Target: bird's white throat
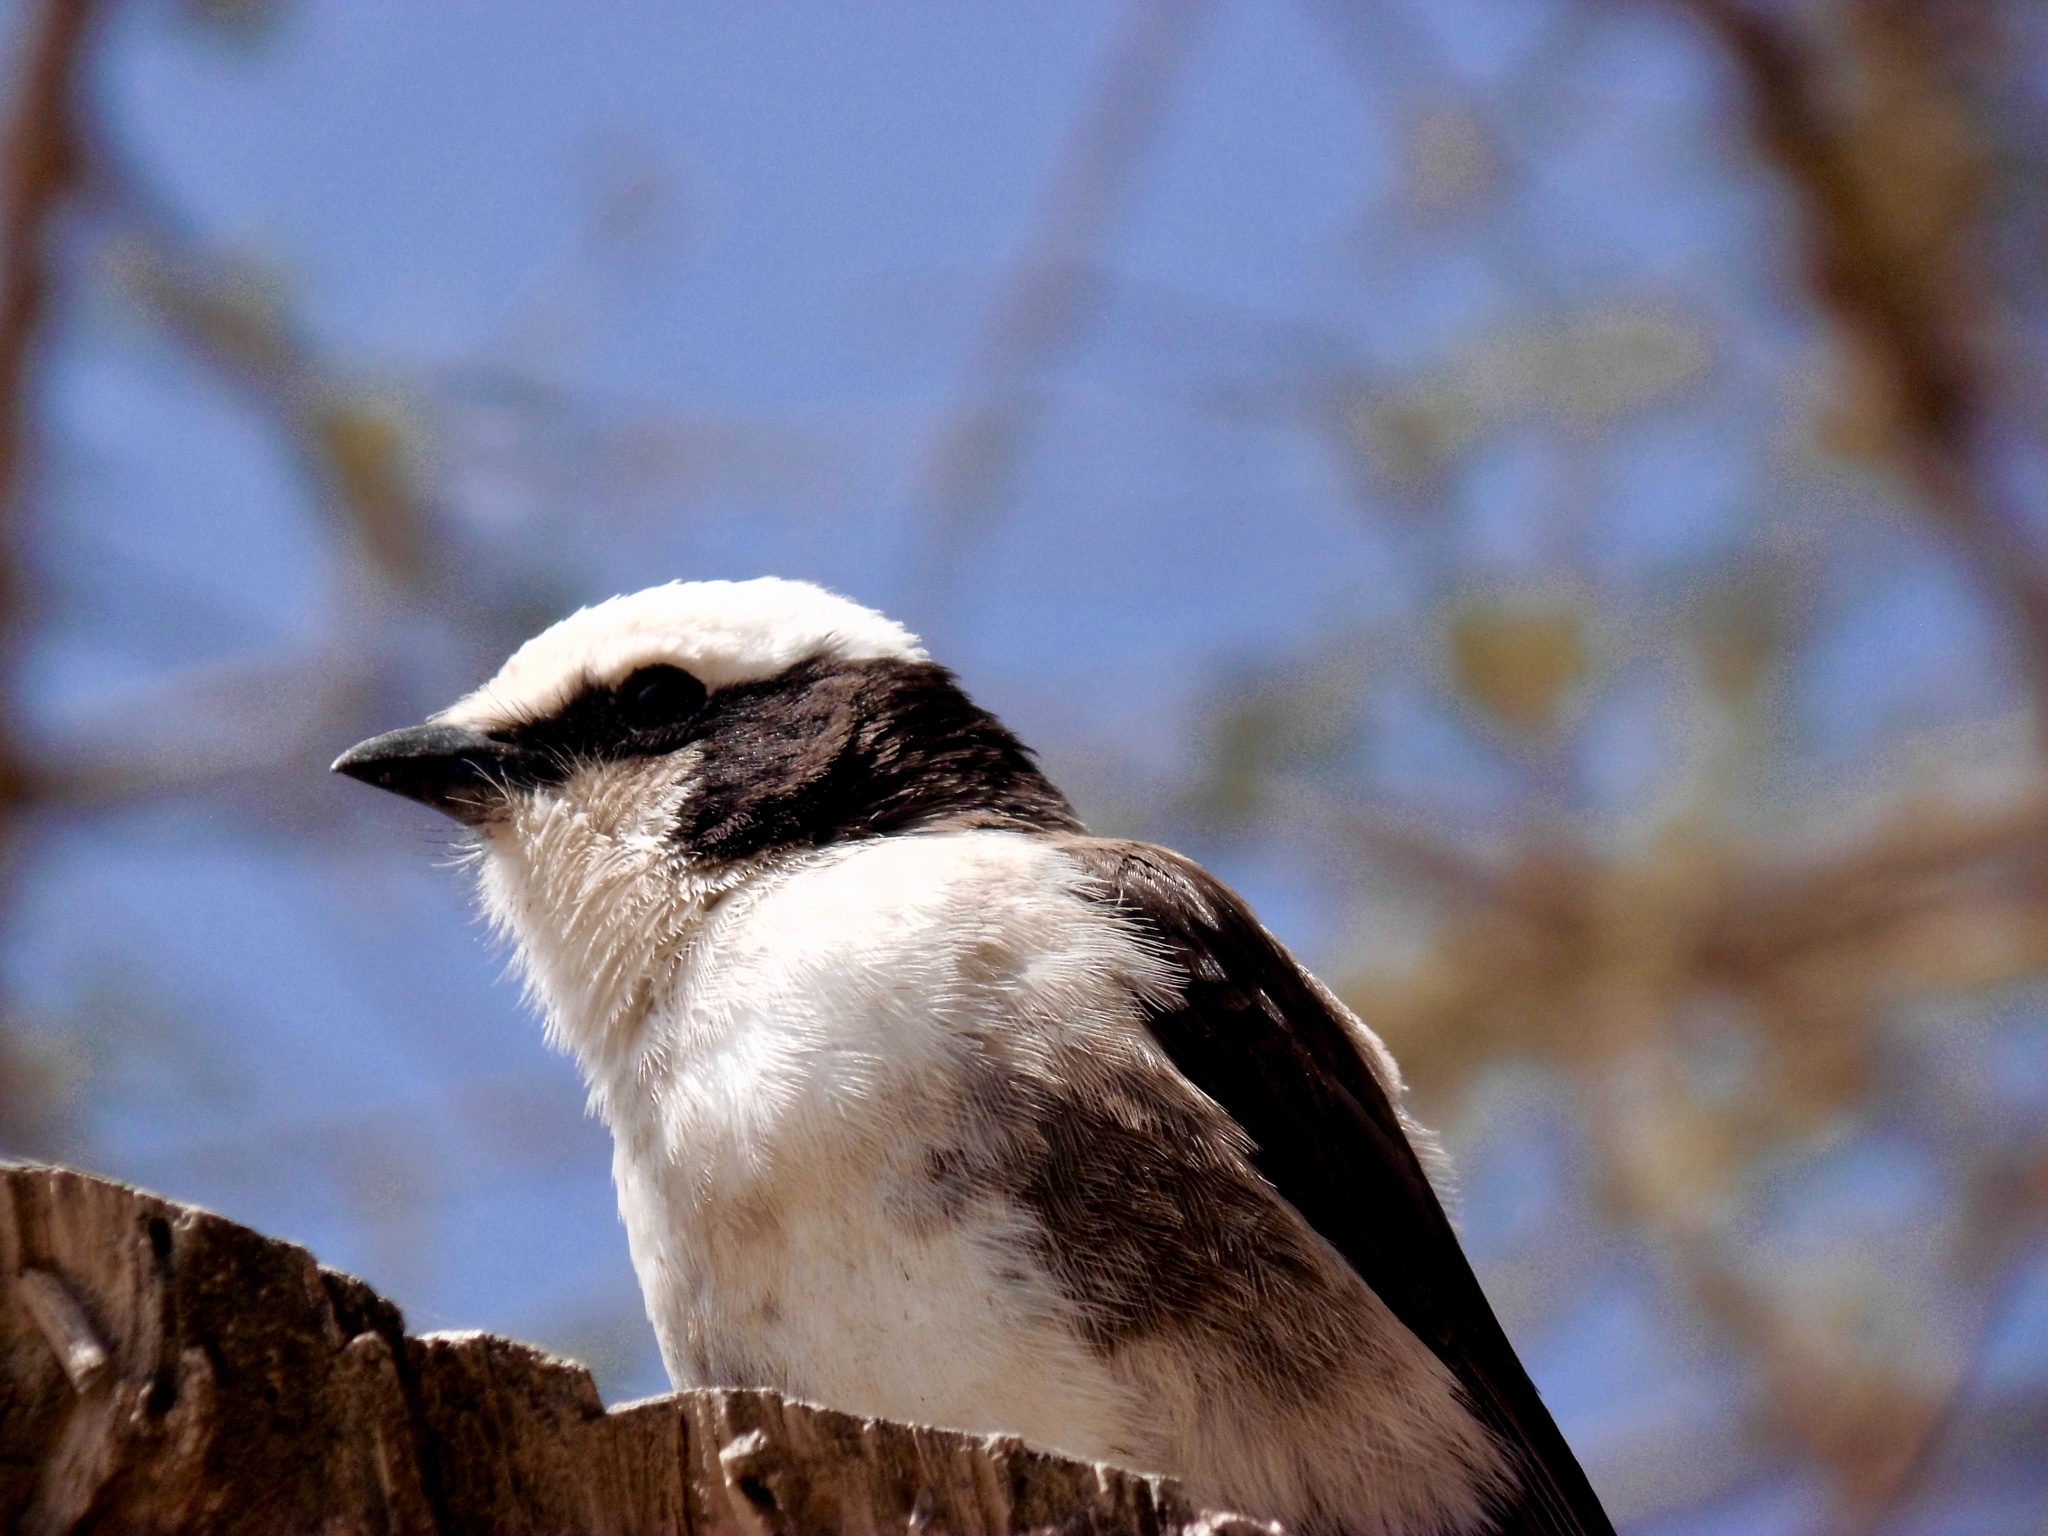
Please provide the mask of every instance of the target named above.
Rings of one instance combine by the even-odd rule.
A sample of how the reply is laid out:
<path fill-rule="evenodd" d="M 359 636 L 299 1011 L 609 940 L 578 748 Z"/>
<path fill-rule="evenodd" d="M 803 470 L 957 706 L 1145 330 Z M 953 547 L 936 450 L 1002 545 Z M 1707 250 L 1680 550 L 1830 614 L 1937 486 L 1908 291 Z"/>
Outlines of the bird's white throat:
<path fill-rule="evenodd" d="M 669 756 L 586 766 L 550 794 L 514 797 L 503 820 L 486 832 L 479 863 L 479 899 L 494 929 L 513 944 L 516 966 L 535 1005 L 545 1016 L 549 1042 L 576 1058 L 601 1114 L 618 1083 L 630 1080 L 648 1013 L 674 988 L 705 916 L 727 895 L 763 871 L 757 863 L 702 865 L 675 846 L 671 833 L 678 807 L 687 794 L 692 750 Z"/>

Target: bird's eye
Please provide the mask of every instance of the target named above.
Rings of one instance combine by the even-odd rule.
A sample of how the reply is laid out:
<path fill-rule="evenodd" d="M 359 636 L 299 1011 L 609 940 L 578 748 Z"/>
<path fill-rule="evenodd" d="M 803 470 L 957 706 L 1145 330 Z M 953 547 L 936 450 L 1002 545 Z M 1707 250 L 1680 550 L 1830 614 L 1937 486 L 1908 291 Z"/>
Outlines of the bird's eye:
<path fill-rule="evenodd" d="M 627 725 L 637 730 L 654 730 L 680 723 L 696 713 L 706 699 L 706 690 L 702 683 L 688 672 L 674 666 L 658 665 L 640 669 L 629 676 L 617 690 L 622 715 Z"/>

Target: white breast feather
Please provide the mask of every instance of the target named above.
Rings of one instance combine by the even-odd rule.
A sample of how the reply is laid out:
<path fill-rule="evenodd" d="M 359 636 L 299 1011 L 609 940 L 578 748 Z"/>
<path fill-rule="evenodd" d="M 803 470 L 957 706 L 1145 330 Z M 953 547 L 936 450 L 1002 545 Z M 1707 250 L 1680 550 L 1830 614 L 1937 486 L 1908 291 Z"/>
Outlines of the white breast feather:
<path fill-rule="evenodd" d="M 991 1207 L 925 1233 L 906 1229 L 902 1213 L 916 1202 L 933 1113 L 952 1089 L 963 1041 L 985 1031 L 1014 1036 L 1020 1007 L 1047 1028 L 1086 1033 L 1105 1056 L 1149 1051 L 1133 1004 L 1171 988 L 1160 962 L 1072 896 L 1079 875 L 1047 846 L 1000 832 L 886 839 L 805 856 L 746 881 L 689 925 L 664 924 L 634 942 L 635 959 L 594 965 L 595 985 L 579 985 L 599 933 L 539 945 L 530 971 L 562 1042 L 578 1053 L 614 1138 L 621 1211 L 671 1375 L 680 1383 L 767 1383 L 846 1409 L 985 1431 L 1003 1430 L 1080 1455 L 1134 1459 L 1127 1427 L 1145 1417 L 1131 1392 L 1078 1339 L 1068 1304 L 1049 1280 L 1016 1269 L 1028 1237 L 1019 1214 Z M 499 870 L 485 894 L 515 932 L 555 902 L 516 902 L 515 889 L 532 877 Z M 635 1010 L 627 976 L 650 956 L 674 985 L 656 1006 Z M 590 886 L 613 902 L 630 878 L 631 856 L 608 860 Z"/>
<path fill-rule="evenodd" d="M 554 1038 L 576 1054 L 613 1135 L 621 1213 L 667 1366 L 677 1384 L 763 1384 L 851 1411 L 1012 1434 L 1054 1449 L 1182 1475 L 1200 1495 L 1286 1516 L 1343 1510 L 1355 1530 L 1469 1531 L 1481 1517 L 1476 1485 L 1498 1475 L 1498 1459 L 1435 1359 L 1365 1289 L 1359 1373 L 1315 1411 L 1270 1414 L 1235 1379 L 1150 1344 L 1113 1363 L 1087 1348 L 1058 1286 L 1017 1257 L 1028 1249 L 1025 1215 L 992 1202 L 925 1227 L 904 1218 L 930 1177 L 923 1158 L 975 1040 L 995 1036 L 1049 1074 L 1055 1042 L 1171 1072 L 1142 1023 L 1141 1002 L 1175 994 L 1169 968 L 1080 889 L 1087 877 L 1050 842 L 1000 831 L 937 833 L 870 840 L 703 878 L 659 834 L 671 812 L 644 773 L 675 783 L 674 763 L 659 771 L 613 766 L 583 772 L 492 839 L 482 879 L 487 908 L 513 934 Z M 1351 1433 L 1363 1415 L 1392 1426 L 1374 1450 Z"/>

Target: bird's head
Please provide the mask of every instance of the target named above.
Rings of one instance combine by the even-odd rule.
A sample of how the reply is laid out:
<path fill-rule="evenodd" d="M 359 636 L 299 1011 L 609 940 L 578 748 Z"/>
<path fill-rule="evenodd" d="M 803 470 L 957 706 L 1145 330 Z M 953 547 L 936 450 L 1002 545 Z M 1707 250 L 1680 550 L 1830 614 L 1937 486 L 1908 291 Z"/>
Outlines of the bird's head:
<path fill-rule="evenodd" d="M 558 1028 L 570 1028 L 563 1012 L 615 1014 L 660 965 L 706 897 L 766 863 L 869 837 L 960 825 L 1076 830 L 1072 812 L 1011 733 L 974 704 L 906 629 L 881 614 L 804 582 L 765 580 L 671 584 L 612 599 L 574 613 L 520 647 L 491 680 L 428 721 L 365 740 L 336 759 L 333 770 L 438 808 L 477 834 L 486 906 L 518 942 L 527 970 Z"/>

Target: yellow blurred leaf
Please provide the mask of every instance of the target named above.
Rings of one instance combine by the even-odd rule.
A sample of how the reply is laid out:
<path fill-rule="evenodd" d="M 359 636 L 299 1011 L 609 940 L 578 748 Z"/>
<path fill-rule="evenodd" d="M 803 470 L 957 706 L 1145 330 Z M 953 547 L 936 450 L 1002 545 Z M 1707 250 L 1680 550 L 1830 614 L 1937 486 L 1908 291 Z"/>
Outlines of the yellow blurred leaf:
<path fill-rule="evenodd" d="M 245 261 L 221 260 L 192 261 L 140 241 L 117 245 L 111 256 L 113 271 L 156 315 L 224 363 L 259 376 L 273 373 L 286 366 L 292 347 L 281 281 L 277 274 Z"/>
<path fill-rule="evenodd" d="M 1353 451 L 1387 479 L 1405 486 L 1419 486 L 1437 477 L 1476 442 L 1482 424 L 1471 399 L 1454 389 L 1416 389 L 1352 402 L 1345 412 L 1346 431 Z"/>
<path fill-rule="evenodd" d="M 1496 335 L 1427 373 L 1393 385 L 1348 383 L 1338 391 L 1334 415 L 1347 453 L 1377 477 L 1410 488 L 1440 477 L 1490 432 L 1531 421 L 1579 430 L 1596 427 L 1680 394 L 1700 379 L 1710 358 L 1699 328 L 1674 314 L 1635 308 L 1590 309 Z"/>
<path fill-rule="evenodd" d="M 1481 602 L 1467 607 L 1453 619 L 1448 638 L 1454 676 L 1460 692 L 1500 726 L 1519 732 L 1546 733 L 1555 728 L 1570 691 L 1583 679 L 1591 659 L 1580 616 L 1560 607 Z"/>
<path fill-rule="evenodd" d="M 340 502 L 340 510 L 377 565 L 390 575 L 409 582 L 422 574 L 425 548 L 425 518 L 411 463 L 411 434 L 403 417 L 389 405 L 357 396 L 336 393 L 317 402 L 310 411 L 309 429 Z"/>
<path fill-rule="evenodd" d="M 1509 341 L 1492 364 L 1539 410 L 1573 424 L 1590 425 L 1678 393 L 1695 380 L 1705 367 L 1706 351 L 1698 332 L 1666 315 L 1635 312 L 1592 313 Z"/>
<path fill-rule="evenodd" d="M 1731 705 L 1742 702 L 1772 674 L 1789 641 L 1793 595 L 1781 573 L 1765 566 L 1732 579 L 1708 585 L 1692 603 L 1685 619 L 1685 630 L 1708 684 L 1719 698 Z"/>

